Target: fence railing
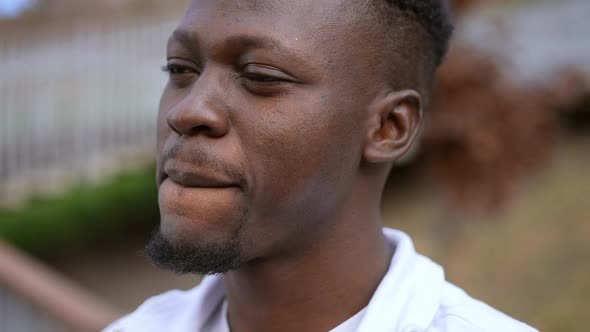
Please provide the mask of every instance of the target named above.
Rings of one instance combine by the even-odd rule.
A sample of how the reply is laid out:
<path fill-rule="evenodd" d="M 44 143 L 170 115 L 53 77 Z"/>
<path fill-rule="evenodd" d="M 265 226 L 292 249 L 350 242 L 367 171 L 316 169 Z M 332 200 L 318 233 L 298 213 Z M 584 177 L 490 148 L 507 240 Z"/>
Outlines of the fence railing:
<path fill-rule="evenodd" d="M 106 326 L 121 314 L 82 288 L 45 265 L 24 253 L 9 245 L 0 241 L 0 331 L 22 332 L 29 331 L 81 331 L 98 331 Z"/>
<path fill-rule="evenodd" d="M 0 204 L 20 201 L 33 194 L 59 190 L 74 182 L 96 180 L 133 162 L 151 160 L 155 144 L 155 125 L 158 100 L 166 78 L 159 68 L 164 63 L 166 40 L 176 22 L 176 18 L 164 19 L 154 16 L 141 16 L 107 24 L 71 22 L 54 31 L 13 37 L 0 34 Z"/>

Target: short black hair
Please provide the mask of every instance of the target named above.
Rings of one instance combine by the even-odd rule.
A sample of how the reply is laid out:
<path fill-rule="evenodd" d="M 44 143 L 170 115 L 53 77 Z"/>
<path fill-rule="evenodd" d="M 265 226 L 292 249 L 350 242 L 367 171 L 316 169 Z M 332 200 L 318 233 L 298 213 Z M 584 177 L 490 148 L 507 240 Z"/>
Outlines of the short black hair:
<path fill-rule="evenodd" d="M 374 0 L 386 5 L 378 6 L 381 10 L 381 14 L 391 17 L 396 15 L 395 11 L 398 11 L 407 18 L 416 21 L 423 28 L 430 38 L 433 55 L 434 66 L 437 67 L 442 63 L 447 52 L 450 39 L 454 28 L 450 11 L 447 1 L 443 0 Z"/>

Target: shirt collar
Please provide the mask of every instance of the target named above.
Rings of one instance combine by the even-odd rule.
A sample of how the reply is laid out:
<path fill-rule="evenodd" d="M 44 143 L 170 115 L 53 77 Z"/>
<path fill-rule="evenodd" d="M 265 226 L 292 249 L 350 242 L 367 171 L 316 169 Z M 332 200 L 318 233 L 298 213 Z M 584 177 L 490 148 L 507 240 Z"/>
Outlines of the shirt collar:
<path fill-rule="evenodd" d="M 444 272 L 442 267 L 416 252 L 412 241 L 408 235 L 398 230 L 384 228 L 384 233 L 387 239 L 395 249 L 389 268 L 370 301 L 357 332 L 398 332 L 421 331 L 426 330 L 433 320 L 440 304 L 444 282 Z M 191 310 L 194 320 L 183 322 L 192 326 L 202 326 L 225 297 L 223 287 L 222 276 L 216 275 L 205 277 L 199 286 L 194 289 L 193 298 L 198 299 Z"/>
<path fill-rule="evenodd" d="M 392 332 L 421 331 L 426 330 L 433 320 L 440 305 L 444 283 L 444 273 L 442 267 L 416 252 L 412 241 L 407 234 L 396 230 L 385 228 L 384 234 L 395 250 L 388 270 L 369 303 L 366 314 L 357 332 Z"/>

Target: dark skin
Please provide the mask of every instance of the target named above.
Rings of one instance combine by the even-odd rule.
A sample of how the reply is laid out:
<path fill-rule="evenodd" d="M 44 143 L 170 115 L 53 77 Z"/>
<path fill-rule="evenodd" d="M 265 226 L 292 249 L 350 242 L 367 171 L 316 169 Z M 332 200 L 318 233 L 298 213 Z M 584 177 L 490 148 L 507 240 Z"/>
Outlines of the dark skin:
<path fill-rule="evenodd" d="M 422 119 L 422 102 L 416 86 L 399 87 L 403 82 L 392 83 L 386 45 L 381 28 L 373 24 L 360 5 L 342 5 L 336 0 L 266 1 L 194 0 L 168 44 L 168 67 L 171 76 L 161 101 L 158 125 L 158 178 L 162 233 L 172 244 L 223 243 L 236 235 L 242 254 L 240 267 L 224 275 L 224 287 L 229 306 L 229 321 L 232 331 L 329 331 L 366 306 L 388 267 L 393 250 L 383 237 L 380 207 L 382 190 L 392 163 L 408 150 L 416 136 Z"/>

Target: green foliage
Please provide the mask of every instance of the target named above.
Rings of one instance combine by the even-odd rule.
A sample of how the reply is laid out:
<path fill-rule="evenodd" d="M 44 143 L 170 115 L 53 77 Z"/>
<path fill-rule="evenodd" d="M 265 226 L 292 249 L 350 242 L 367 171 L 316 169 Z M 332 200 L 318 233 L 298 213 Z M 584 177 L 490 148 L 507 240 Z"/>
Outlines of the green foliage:
<path fill-rule="evenodd" d="M 152 165 L 139 170 L 125 172 L 98 185 L 83 184 L 61 196 L 56 198 L 34 198 L 24 206 L 17 209 L 0 209 L 0 236 L 21 248 L 38 255 L 44 255 L 72 249 L 97 245 L 118 240 L 134 234 L 136 230 L 145 230 L 154 226 L 158 219 L 157 195 L 154 166 Z"/>

